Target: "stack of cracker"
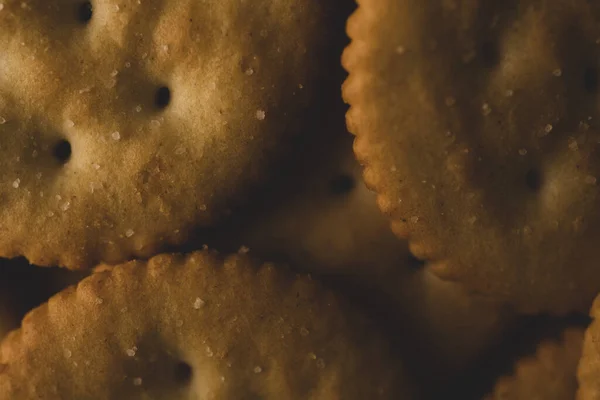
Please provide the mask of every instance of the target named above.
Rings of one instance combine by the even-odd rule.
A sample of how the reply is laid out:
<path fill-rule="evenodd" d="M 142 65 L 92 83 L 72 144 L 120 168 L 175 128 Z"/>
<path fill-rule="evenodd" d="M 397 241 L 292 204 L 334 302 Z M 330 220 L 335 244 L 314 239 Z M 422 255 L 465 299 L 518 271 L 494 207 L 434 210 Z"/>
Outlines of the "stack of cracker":
<path fill-rule="evenodd" d="M 191 400 L 426 400 L 431 399 L 600 400 L 600 271 L 596 251 L 600 244 L 600 107 L 600 2 L 577 0 L 347 0 L 0 0 L 0 400 L 186 399 Z"/>

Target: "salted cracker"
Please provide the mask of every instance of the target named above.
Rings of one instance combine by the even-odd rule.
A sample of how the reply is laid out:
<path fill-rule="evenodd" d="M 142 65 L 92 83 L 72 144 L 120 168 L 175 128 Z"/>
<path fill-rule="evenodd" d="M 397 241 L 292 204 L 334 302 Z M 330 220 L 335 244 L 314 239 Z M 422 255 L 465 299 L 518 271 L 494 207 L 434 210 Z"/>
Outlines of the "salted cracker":
<path fill-rule="evenodd" d="M 359 8 L 349 21 L 347 30 L 352 40 L 342 59 L 350 75 L 344 86 L 344 98 L 352 105 L 346 120 L 351 131 L 356 134 L 355 152 L 365 166 L 364 179 L 378 194 L 379 207 L 392 217 L 394 232 L 409 239 L 416 256 L 433 261 L 436 273 L 445 279 L 456 280 L 469 288 L 511 303 L 524 312 L 547 311 L 560 314 L 587 309 L 600 288 L 600 276 L 596 265 L 600 224 L 598 180 L 600 168 L 596 155 L 600 141 L 598 126 L 598 40 L 600 36 L 599 3 L 582 0 L 515 0 L 496 2 L 473 0 L 426 1 L 416 0 L 358 0 Z"/>
<path fill-rule="evenodd" d="M 0 12 L 0 237 L 0 256 L 25 255 L 32 263 L 77 268 L 92 266 L 101 261 L 116 263 L 135 257 L 153 256 L 163 244 L 181 243 L 192 227 L 210 225 L 233 204 L 244 200 L 246 189 L 265 175 L 268 163 L 306 122 L 318 87 L 317 75 L 328 73 L 322 57 L 331 37 L 329 30 L 335 20 L 322 3 L 293 0 L 102 0 L 92 1 L 68 0 L 2 0 Z"/>
<path fill-rule="evenodd" d="M 205 250 L 185 256 L 163 255 L 152 258 L 149 262 L 131 262 L 91 276 L 78 285 L 55 296 L 46 304 L 28 314 L 19 330 L 10 334 L 0 347 L 0 399 L 96 399 L 100 398 L 213 399 L 413 399 L 402 376 L 402 366 L 387 349 L 386 340 L 371 324 L 309 278 L 296 276 L 268 264 L 260 266 L 245 256 L 239 255 L 222 258 Z"/>

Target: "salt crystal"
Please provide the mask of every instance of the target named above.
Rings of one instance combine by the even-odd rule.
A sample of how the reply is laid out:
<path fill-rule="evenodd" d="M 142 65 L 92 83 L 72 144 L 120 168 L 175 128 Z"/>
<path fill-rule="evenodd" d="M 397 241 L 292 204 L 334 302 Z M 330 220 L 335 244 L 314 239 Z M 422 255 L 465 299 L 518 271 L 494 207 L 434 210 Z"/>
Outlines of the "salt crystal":
<path fill-rule="evenodd" d="M 410 222 L 415 223 L 417 223 L 419 221 L 419 217 L 418 216 L 414 216 L 410 218 Z"/>
<path fill-rule="evenodd" d="M 242 246 L 238 249 L 238 253 L 241 254 L 245 254 L 249 253 L 250 249 L 246 246 Z"/>
<path fill-rule="evenodd" d="M 523 229 L 523 233 L 527 235 L 530 235 L 532 233 L 532 229 L 528 226 L 525 226 Z"/>
<path fill-rule="evenodd" d="M 32 154 L 32 158 L 37 158 L 38 154 L 38 151 L 37 150 L 33 150 Z"/>
<path fill-rule="evenodd" d="M 491 109 L 488 103 L 484 103 L 482 106 L 482 112 L 485 117 L 491 113 Z"/>
<path fill-rule="evenodd" d="M 207 206 L 204 204 L 203 204 L 198 207 L 201 211 L 205 211 L 207 210 Z"/>
<path fill-rule="evenodd" d="M 523 148 L 518 150 L 519 155 L 524 156 L 527 154 L 527 150 Z"/>
<path fill-rule="evenodd" d="M 131 63 L 130 62 L 126 62 L 125 65 L 126 68 L 130 68 L 131 67 Z"/>
<path fill-rule="evenodd" d="M 128 229 L 125 233 L 125 236 L 128 238 L 132 237 L 134 235 L 134 231 L 132 229 Z"/>
<path fill-rule="evenodd" d="M 303 336 L 308 336 L 309 334 L 309 332 L 307 328 L 303 327 L 300 330 L 300 334 Z"/>
<path fill-rule="evenodd" d="M 573 140 L 569 143 L 569 145 L 568 146 L 570 150 L 575 151 L 579 150 L 578 149 L 578 145 L 577 141 Z"/>
<path fill-rule="evenodd" d="M 256 118 L 261 121 L 265 119 L 266 115 L 266 112 L 263 110 L 257 110 L 256 113 Z"/>
<path fill-rule="evenodd" d="M 193 307 L 197 310 L 201 308 L 205 305 L 205 300 L 204 302 L 201 298 L 197 297 L 194 302 Z"/>
<path fill-rule="evenodd" d="M 139 113 L 140 111 L 141 113 L 142 109 L 141 105 L 137 105 L 135 108 L 135 111 Z"/>
<path fill-rule="evenodd" d="M 42 174 L 43 173 L 40 172 L 36 173 L 36 177 L 39 181 L 41 179 L 42 175 Z"/>
<path fill-rule="evenodd" d="M 508 97 L 512 97 L 514 93 L 514 91 L 510 89 L 509 89 L 505 91 L 505 96 Z"/>
<path fill-rule="evenodd" d="M 325 361 L 323 359 L 319 358 L 316 363 L 317 367 L 320 369 L 324 369 L 325 367 Z"/>
<path fill-rule="evenodd" d="M 558 69 L 553 70 L 552 74 L 556 77 L 558 77 L 562 76 L 562 70 L 560 68 L 556 68 Z"/>
<path fill-rule="evenodd" d="M 70 350 L 66 349 L 64 350 L 64 354 L 66 358 L 70 358 L 72 356 L 72 352 Z"/>
<path fill-rule="evenodd" d="M 317 357 L 316 354 L 311 352 L 311 353 L 308 354 L 309 358 L 313 360 L 316 360 Z"/>
<path fill-rule="evenodd" d="M 4 4 L 0 3 L 0 10 L 1 12 L 4 8 Z"/>
<path fill-rule="evenodd" d="M 110 76 L 114 78 L 115 77 L 117 76 L 119 72 L 118 73 L 118 69 L 117 71 L 116 69 L 112 71 L 110 75 Z"/>
<path fill-rule="evenodd" d="M 120 11 L 120 6 L 119 5 L 115 5 L 115 11 L 118 12 Z"/>
<path fill-rule="evenodd" d="M 103 299 L 98 297 L 95 299 L 95 303 L 98 305 L 104 304 L 103 303 Z"/>
<path fill-rule="evenodd" d="M 213 357 L 214 354 L 212 350 L 209 346 L 206 346 L 206 355 L 209 357 Z"/>
<path fill-rule="evenodd" d="M 111 134 L 112 139 L 116 141 L 119 141 L 121 137 L 119 132 L 117 131 L 116 131 Z"/>
<path fill-rule="evenodd" d="M 137 347 L 134 346 L 133 348 L 129 349 L 126 350 L 126 354 L 130 357 L 134 357 L 136 355 Z"/>
<path fill-rule="evenodd" d="M 586 184 L 595 185 L 597 181 L 597 178 L 593 176 L 589 175 L 585 177 L 585 182 Z"/>
<path fill-rule="evenodd" d="M 253 370 L 255 374 L 258 374 L 262 372 L 262 368 L 259 366 L 255 366 Z"/>
<path fill-rule="evenodd" d="M 250 76 L 254 74 L 254 70 L 252 68 L 248 68 L 247 70 L 246 68 L 245 74 L 248 76 Z"/>
<path fill-rule="evenodd" d="M 94 169 L 98 170 L 100 169 L 100 165 L 96 163 L 93 163 L 92 166 Z"/>
<path fill-rule="evenodd" d="M 553 127 L 551 124 L 547 124 L 544 129 L 544 130 L 546 133 L 550 133 L 552 131 Z"/>
<path fill-rule="evenodd" d="M 186 153 L 186 149 L 183 147 L 178 147 L 177 149 L 176 147 L 175 154 L 177 155 L 181 155 L 185 153 Z"/>
<path fill-rule="evenodd" d="M 67 201 L 61 206 L 62 211 L 67 211 L 70 207 L 70 203 L 71 202 Z"/>
<path fill-rule="evenodd" d="M 69 119 L 65 121 L 66 126 L 69 128 L 75 127 L 73 126 L 75 125 L 74 122 L 72 120 Z"/>
<path fill-rule="evenodd" d="M 54 212 L 50 211 L 49 211 L 47 215 L 49 216 L 47 217 L 53 217 L 54 216 Z"/>
<path fill-rule="evenodd" d="M 0 125 L 2 125 L 6 123 L 6 119 L 5 118 L 0 116 Z"/>
<path fill-rule="evenodd" d="M 17 179 L 13 181 L 12 185 L 15 189 L 19 188 L 21 181 L 18 177 Z"/>
<path fill-rule="evenodd" d="M 133 379 L 133 384 L 136 386 L 141 386 L 142 384 L 142 378 L 138 377 Z"/>

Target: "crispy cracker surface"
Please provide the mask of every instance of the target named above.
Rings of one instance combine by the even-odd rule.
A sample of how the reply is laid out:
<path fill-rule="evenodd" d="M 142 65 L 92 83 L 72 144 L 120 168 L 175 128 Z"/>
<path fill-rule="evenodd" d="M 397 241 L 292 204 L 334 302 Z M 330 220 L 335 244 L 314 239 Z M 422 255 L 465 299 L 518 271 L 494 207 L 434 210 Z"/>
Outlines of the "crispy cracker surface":
<path fill-rule="evenodd" d="M 347 23 L 352 42 L 344 53 L 343 62 L 350 75 L 344 86 L 344 97 L 352 106 L 346 118 L 351 131 L 356 134 L 355 153 L 365 165 L 364 180 L 377 191 L 380 208 L 392 217 L 394 231 L 400 236 L 410 238 L 411 250 L 436 264 L 436 273 L 445 279 L 458 280 L 469 288 L 510 302 L 523 312 L 547 311 L 560 314 L 573 310 L 586 311 L 600 288 L 600 273 L 596 265 L 600 224 L 598 180 L 600 173 L 597 153 L 600 140 L 598 125 L 598 39 L 600 32 L 598 3 L 581 0 L 513 0 L 498 2 L 481 1 L 359 0 L 359 8 Z"/>
<path fill-rule="evenodd" d="M 328 27 L 330 23 L 320 2 L 278 0 L 208 1 L 182 0 L 108 0 L 87 2 L 71 0 L 3 0 L 0 12 L 0 235 L 0 256 L 24 255 L 35 265 L 60 265 L 74 268 L 89 267 L 101 261 L 114 263 L 154 254 L 163 243 L 180 243 L 192 226 L 211 224 L 233 204 L 243 200 L 246 188 L 263 177 L 268 161 L 303 123 L 317 85 L 316 77 L 328 68 L 320 64 L 323 47 L 329 40 Z"/>
<path fill-rule="evenodd" d="M 344 307 L 334 295 L 322 289 L 310 279 L 287 274 L 271 265 L 259 265 L 242 256 L 233 256 L 223 259 L 207 251 L 185 256 L 157 256 L 147 263 L 133 262 L 91 276 L 74 288 L 61 293 L 26 316 L 21 329 L 10 334 L 0 347 L 0 399 L 107 399 L 112 398 L 201 399 L 411 399 L 399 365 L 387 350 L 384 339 L 363 318 Z"/>

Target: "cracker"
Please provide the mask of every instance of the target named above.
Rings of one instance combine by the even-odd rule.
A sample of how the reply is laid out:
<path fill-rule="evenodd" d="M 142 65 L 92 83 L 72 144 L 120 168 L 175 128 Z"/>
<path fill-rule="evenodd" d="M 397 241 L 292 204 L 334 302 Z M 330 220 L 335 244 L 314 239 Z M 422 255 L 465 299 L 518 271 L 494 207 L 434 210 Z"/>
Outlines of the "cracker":
<path fill-rule="evenodd" d="M 584 330 L 577 328 L 570 328 L 564 332 L 560 341 L 543 341 L 538 347 L 535 355 L 521 359 L 516 363 L 513 375 L 499 379 L 492 393 L 486 397 L 486 400 L 528 400 L 533 399 L 556 400 L 571 400 L 575 399 L 578 386 L 576 374 L 577 365 L 581 356 Z"/>
<path fill-rule="evenodd" d="M 411 240 L 411 248 L 419 257 L 435 261 L 437 273 L 446 279 L 458 280 L 469 288 L 510 302 L 525 312 L 546 311 L 557 313 L 587 309 L 600 287 L 600 273 L 596 264 L 600 229 L 597 180 L 600 170 L 595 154 L 599 140 L 597 121 L 599 4 L 583 0 L 514 0 L 502 2 L 471 0 L 430 1 L 412 0 L 360 0 L 358 10 L 347 23 L 352 42 L 343 55 L 343 64 L 350 73 L 342 91 L 351 108 L 346 118 L 351 131 L 356 134 L 355 153 L 365 165 L 364 176 L 369 186 L 377 190 L 379 207 L 392 217 L 394 232 Z"/>
<path fill-rule="evenodd" d="M 393 399 L 412 398 L 402 377 L 402 366 L 391 357 L 384 338 L 363 318 L 345 307 L 341 301 L 308 278 L 285 273 L 269 264 L 260 266 L 245 256 L 233 256 L 223 259 L 206 250 L 186 256 L 160 255 L 147 262 L 131 262 L 91 276 L 74 288 L 64 291 L 26 317 L 20 330 L 10 334 L 0 347 L 0 399 L 57 399 L 138 398 L 317 399 Z"/>
<path fill-rule="evenodd" d="M 90 7 L 80 0 L 3 0 L 0 12 L 0 180 L 0 256 L 25 255 L 32 263 L 76 268 L 93 266 L 100 261 L 115 263 L 135 257 L 149 257 L 164 243 L 180 243 L 193 226 L 209 226 L 235 202 L 243 201 L 246 188 L 262 179 L 270 161 L 309 118 L 308 110 L 318 86 L 317 75 L 329 71 L 322 55 L 331 38 L 329 28 L 336 21 L 320 2 L 307 3 L 299 0 L 215 0 L 198 2 L 193 0 L 92 1 Z"/>
<path fill-rule="evenodd" d="M 583 346 L 582 356 L 578 366 L 577 375 L 580 386 L 577 398 L 579 400 L 595 400 L 600 399 L 600 348 L 597 346 L 600 341 L 600 295 L 595 300 L 590 312 L 590 316 L 594 319 L 586 331 Z"/>
<path fill-rule="evenodd" d="M 446 380 L 458 373 L 498 339 L 513 318 L 501 305 L 487 299 L 471 295 L 454 283 L 442 281 L 411 256 L 405 240 L 400 240 L 391 232 L 388 221 L 379 211 L 373 193 L 362 183 L 361 170 L 352 153 L 352 138 L 345 129 L 342 107 L 333 110 L 329 121 L 324 121 L 323 132 L 314 143 L 299 152 L 295 174 L 285 174 L 285 182 L 281 184 L 258 206 L 247 211 L 248 217 L 243 219 L 237 218 L 216 235 L 221 237 L 212 245 L 232 251 L 240 249 L 262 259 L 283 261 L 352 293 L 361 306 L 369 308 L 371 313 L 380 317 L 403 337 L 399 346 L 409 348 L 405 358 L 415 369 L 421 368 L 428 381 L 434 378 Z"/>

